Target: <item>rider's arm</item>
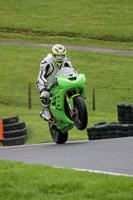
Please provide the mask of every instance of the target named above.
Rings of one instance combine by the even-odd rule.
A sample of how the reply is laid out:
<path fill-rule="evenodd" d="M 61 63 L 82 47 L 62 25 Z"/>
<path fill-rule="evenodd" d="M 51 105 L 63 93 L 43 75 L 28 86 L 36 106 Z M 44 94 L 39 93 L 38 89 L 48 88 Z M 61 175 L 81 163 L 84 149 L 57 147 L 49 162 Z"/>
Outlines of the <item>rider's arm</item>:
<path fill-rule="evenodd" d="M 49 64 L 44 60 L 46 59 L 43 59 L 40 64 L 40 69 L 38 77 L 36 86 L 39 92 L 41 93 L 42 91 L 43 89 L 43 91 L 46 90 L 47 85 L 47 81 L 46 77 L 48 77 L 46 75 L 49 68 Z"/>
<path fill-rule="evenodd" d="M 74 72 L 78 74 L 77 72 L 73 67 L 71 62 L 67 57 L 64 64 L 65 66 L 66 67 L 70 67 Z"/>

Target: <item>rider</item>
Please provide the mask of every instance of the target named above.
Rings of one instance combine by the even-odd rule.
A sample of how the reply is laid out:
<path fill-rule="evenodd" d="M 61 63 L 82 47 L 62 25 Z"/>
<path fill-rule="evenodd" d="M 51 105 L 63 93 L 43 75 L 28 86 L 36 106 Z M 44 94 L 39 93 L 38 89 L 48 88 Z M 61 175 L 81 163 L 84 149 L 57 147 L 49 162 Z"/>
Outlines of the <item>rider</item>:
<path fill-rule="evenodd" d="M 41 62 L 40 65 L 40 69 L 36 86 L 37 88 L 40 93 L 40 98 L 43 108 L 43 109 L 40 113 L 40 117 L 41 117 L 46 120 L 48 120 L 51 118 L 50 107 L 50 95 L 49 90 L 53 82 L 54 78 L 56 74 L 61 68 L 65 67 L 69 67 L 73 69 L 74 70 L 70 61 L 67 57 L 66 59 L 66 49 L 63 45 L 59 44 L 57 44 L 53 46 L 51 50 L 51 53 L 46 56 Z"/>

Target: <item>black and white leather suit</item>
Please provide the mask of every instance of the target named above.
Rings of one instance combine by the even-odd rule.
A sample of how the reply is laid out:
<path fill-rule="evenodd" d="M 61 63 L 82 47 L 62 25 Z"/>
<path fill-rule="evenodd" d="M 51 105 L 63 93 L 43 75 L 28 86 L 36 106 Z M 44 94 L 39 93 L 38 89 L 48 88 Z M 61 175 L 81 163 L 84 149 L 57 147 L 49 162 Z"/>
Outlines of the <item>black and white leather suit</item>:
<path fill-rule="evenodd" d="M 54 79 L 54 78 L 56 74 L 60 69 L 64 67 L 68 67 L 73 68 L 71 63 L 69 59 L 67 58 L 65 58 L 65 59 L 61 65 L 56 64 L 53 60 L 52 55 L 51 53 L 46 56 L 48 57 L 46 57 L 41 61 L 40 65 L 40 69 L 38 77 L 36 86 L 37 88 L 40 93 L 40 98 L 43 104 L 45 104 L 45 105 L 49 103 L 50 94 L 49 93 L 47 90 L 48 87 L 50 83 L 53 83 Z M 73 70 L 75 71 L 74 68 Z"/>

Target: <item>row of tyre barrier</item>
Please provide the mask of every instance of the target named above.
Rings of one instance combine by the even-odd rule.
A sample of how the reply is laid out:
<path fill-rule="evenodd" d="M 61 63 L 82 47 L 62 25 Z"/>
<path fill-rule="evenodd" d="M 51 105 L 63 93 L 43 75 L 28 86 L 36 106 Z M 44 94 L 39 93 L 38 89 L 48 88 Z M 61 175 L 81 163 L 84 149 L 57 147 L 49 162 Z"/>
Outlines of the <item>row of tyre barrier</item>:
<path fill-rule="evenodd" d="M 129 137 L 133 136 L 133 104 L 117 104 L 117 110 L 118 122 L 114 122 L 110 123 L 106 122 L 101 122 L 94 124 L 94 126 L 92 127 L 88 127 L 87 130 L 88 139 L 90 140 L 103 139 L 114 138 L 125 137 Z"/>
<path fill-rule="evenodd" d="M 25 122 L 21 122 L 19 121 L 19 117 L 17 116 L 11 116 L 13 117 L 5 118 L 0 118 L 0 142 L 1 142 L 3 146 L 7 146 L 20 145 L 24 144 L 26 141 L 26 126 Z"/>
<path fill-rule="evenodd" d="M 124 124 L 133 124 L 133 104 L 118 104 L 117 107 L 118 119 L 119 123 Z"/>
<path fill-rule="evenodd" d="M 102 124 L 98 123 L 92 127 L 87 128 L 88 139 L 90 140 L 103 139 L 116 138 L 125 137 L 129 137 L 133 136 L 133 124 L 121 124 L 117 122 L 113 123 L 103 122 Z"/>

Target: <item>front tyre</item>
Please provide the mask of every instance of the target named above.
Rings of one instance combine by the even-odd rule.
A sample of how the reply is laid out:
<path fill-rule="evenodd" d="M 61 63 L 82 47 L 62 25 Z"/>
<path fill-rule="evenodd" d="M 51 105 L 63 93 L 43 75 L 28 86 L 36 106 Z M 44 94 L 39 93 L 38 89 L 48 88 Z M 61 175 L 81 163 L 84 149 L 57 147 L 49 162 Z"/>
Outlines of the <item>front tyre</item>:
<path fill-rule="evenodd" d="M 74 110 L 75 112 L 74 123 L 77 129 L 82 130 L 84 130 L 86 127 L 88 122 L 88 118 L 87 109 L 84 101 L 82 97 L 83 96 L 76 96 L 74 99 Z"/>
<path fill-rule="evenodd" d="M 63 144 L 67 141 L 68 137 L 68 133 L 63 133 L 59 130 L 57 128 L 54 124 L 49 123 L 49 129 L 54 142 L 58 144 Z"/>

